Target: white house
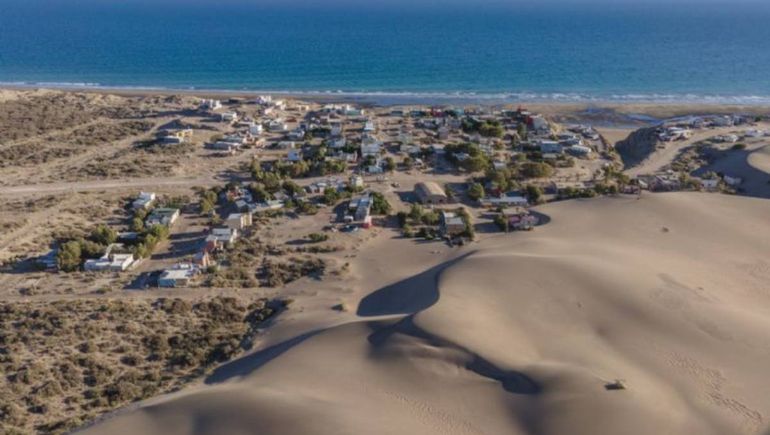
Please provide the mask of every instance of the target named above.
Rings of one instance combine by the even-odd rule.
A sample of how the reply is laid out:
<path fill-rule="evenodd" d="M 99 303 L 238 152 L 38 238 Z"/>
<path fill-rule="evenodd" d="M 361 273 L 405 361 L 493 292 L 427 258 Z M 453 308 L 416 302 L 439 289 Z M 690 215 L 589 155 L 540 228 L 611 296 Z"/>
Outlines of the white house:
<path fill-rule="evenodd" d="M 249 213 L 231 213 L 225 221 L 225 225 L 231 229 L 237 230 L 241 230 L 244 228 L 252 225 L 252 215 Z"/>
<path fill-rule="evenodd" d="M 284 132 L 289 129 L 288 128 L 287 124 L 282 120 L 273 120 L 268 123 L 268 130 L 272 132 Z"/>
<path fill-rule="evenodd" d="M 249 132 L 251 135 L 258 136 L 262 134 L 264 129 L 262 125 L 258 123 L 252 123 L 249 127 Z"/>
<path fill-rule="evenodd" d="M 235 242 L 239 235 L 238 229 L 229 227 L 222 228 L 213 228 L 210 233 L 205 240 L 208 242 L 212 242 L 218 246 L 226 245 Z"/>
<path fill-rule="evenodd" d="M 194 264 L 186 263 L 179 263 L 172 267 L 163 271 L 158 280 L 158 286 L 167 288 L 172 287 L 176 287 L 189 285 L 189 284 L 198 272 L 198 268 Z"/>
<path fill-rule="evenodd" d="M 235 112 L 222 112 L 220 115 L 220 121 L 225 122 L 231 122 L 229 123 L 236 122 L 238 119 L 238 114 Z"/>
<path fill-rule="evenodd" d="M 163 225 L 168 226 L 172 226 L 180 216 L 180 210 L 172 208 L 155 208 L 145 220 L 145 226 Z"/>
<path fill-rule="evenodd" d="M 200 109 L 205 111 L 212 110 L 217 110 L 222 108 L 222 106 L 221 101 L 214 99 L 203 99 L 200 104 L 199 107 Z"/>
<path fill-rule="evenodd" d="M 146 209 L 150 207 L 156 198 L 156 194 L 153 192 L 140 192 L 140 193 L 136 200 L 134 200 L 132 204 L 132 208 L 136 210 L 141 209 Z"/>
<path fill-rule="evenodd" d="M 84 270 L 89 271 L 125 271 L 134 263 L 134 255 L 129 253 L 125 254 L 112 254 L 108 252 L 102 257 L 98 259 L 89 259 L 84 262 Z"/>

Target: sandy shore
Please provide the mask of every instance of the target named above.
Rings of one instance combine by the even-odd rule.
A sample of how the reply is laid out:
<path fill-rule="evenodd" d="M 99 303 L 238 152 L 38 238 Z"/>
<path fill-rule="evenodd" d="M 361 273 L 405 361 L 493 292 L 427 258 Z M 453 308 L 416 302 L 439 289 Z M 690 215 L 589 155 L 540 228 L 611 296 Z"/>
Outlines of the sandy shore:
<path fill-rule="evenodd" d="M 584 119 L 596 118 L 600 123 L 611 124 L 614 116 L 625 125 L 632 121 L 642 124 L 646 121 L 696 114 L 770 114 L 770 106 L 762 105 L 740 105 L 715 103 L 631 102 L 603 101 L 579 102 L 518 101 L 491 98 L 468 96 L 457 97 L 427 94 L 363 94 L 304 93 L 300 92 L 292 93 L 268 92 L 236 90 L 209 90 L 138 88 L 117 88 L 50 86 L 44 88 L 25 85 L 2 85 L 0 89 L 15 91 L 22 90 L 48 89 L 125 96 L 166 96 L 173 95 L 196 96 L 203 98 L 249 98 L 259 95 L 271 95 L 277 98 L 287 98 L 322 103 L 354 103 L 364 106 L 384 106 L 439 105 L 520 107 L 525 106 L 530 110 L 548 115 L 579 115 Z M 647 115 L 639 118 L 629 118 L 622 115 Z"/>

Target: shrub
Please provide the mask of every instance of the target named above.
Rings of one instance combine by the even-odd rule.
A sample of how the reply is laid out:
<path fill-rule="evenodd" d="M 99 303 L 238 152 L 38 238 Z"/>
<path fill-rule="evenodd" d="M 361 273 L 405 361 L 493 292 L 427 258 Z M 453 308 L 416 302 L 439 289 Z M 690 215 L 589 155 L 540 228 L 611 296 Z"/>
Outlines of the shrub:
<path fill-rule="evenodd" d="M 541 188 L 534 185 L 530 184 L 526 186 L 526 190 L 527 196 L 531 203 L 536 204 L 540 203 L 542 199 L 543 192 Z"/>
<path fill-rule="evenodd" d="M 114 243 L 117 239 L 117 232 L 109 227 L 105 225 L 99 225 L 91 232 L 90 239 L 96 243 L 103 245 L 108 245 Z"/>
<path fill-rule="evenodd" d="M 57 256 L 57 264 L 60 269 L 66 272 L 70 272 L 78 270 L 81 264 L 82 259 L 81 244 L 76 241 L 69 241 L 60 246 Z"/>
<path fill-rule="evenodd" d="M 328 240 L 328 235 L 320 233 L 312 233 L 308 235 L 308 239 L 313 243 L 319 243 Z"/>
<path fill-rule="evenodd" d="M 372 202 L 371 213 L 375 215 L 385 215 L 389 214 L 391 210 L 391 206 L 382 193 L 377 192 L 373 192 L 371 196 L 372 196 Z"/>
<path fill-rule="evenodd" d="M 470 199 L 474 200 L 478 200 L 484 197 L 485 195 L 484 187 L 479 183 L 472 183 L 468 189 L 468 195 Z"/>
<path fill-rule="evenodd" d="M 545 163 L 537 162 L 528 162 L 523 164 L 521 170 L 521 174 L 527 178 L 543 178 L 550 177 L 554 172 L 553 168 L 549 165 Z"/>

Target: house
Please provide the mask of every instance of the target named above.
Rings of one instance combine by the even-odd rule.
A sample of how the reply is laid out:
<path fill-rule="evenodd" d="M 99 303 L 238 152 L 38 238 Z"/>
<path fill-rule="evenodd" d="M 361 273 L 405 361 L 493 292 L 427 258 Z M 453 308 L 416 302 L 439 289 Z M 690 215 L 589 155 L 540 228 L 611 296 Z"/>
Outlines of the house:
<path fill-rule="evenodd" d="M 339 137 L 342 135 L 343 131 L 343 126 L 340 122 L 335 122 L 330 124 L 330 135 L 333 137 Z"/>
<path fill-rule="evenodd" d="M 727 134 L 729 135 L 725 135 L 715 136 L 714 139 L 716 142 L 729 143 L 734 143 L 738 142 L 739 138 L 737 135 L 733 134 Z"/>
<path fill-rule="evenodd" d="M 239 234 L 238 229 L 233 228 L 229 227 L 225 227 L 221 228 L 213 228 L 210 233 L 205 240 L 207 243 L 211 242 L 217 248 L 228 245 L 234 243 L 237 239 Z"/>
<path fill-rule="evenodd" d="M 591 147 L 577 145 L 566 148 L 567 153 L 571 154 L 578 157 L 586 157 L 591 155 L 592 151 Z"/>
<path fill-rule="evenodd" d="M 376 129 L 374 123 L 372 122 L 373 121 L 367 120 L 363 128 L 363 131 L 367 133 L 375 132 Z"/>
<path fill-rule="evenodd" d="M 290 141 L 281 141 L 277 143 L 277 147 L 280 149 L 294 149 L 296 146 L 296 142 Z"/>
<path fill-rule="evenodd" d="M 249 126 L 249 134 L 253 135 L 254 136 L 258 136 L 262 134 L 264 130 L 263 126 L 261 124 L 253 123 Z"/>
<path fill-rule="evenodd" d="M 716 127 L 730 127 L 734 125 L 734 121 L 733 117 L 729 116 L 715 116 L 710 119 L 710 125 Z"/>
<path fill-rule="evenodd" d="M 304 139 L 305 135 L 305 130 L 301 128 L 297 128 L 293 130 L 292 130 L 288 133 L 287 134 L 287 139 L 295 141 L 299 141 Z"/>
<path fill-rule="evenodd" d="M 156 199 L 156 194 L 153 192 L 140 192 L 139 196 L 132 203 L 132 208 L 135 210 L 144 209 L 148 209 Z"/>
<path fill-rule="evenodd" d="M 158 279 L 158 286 L 166 288 L 185 286 L 189 285 L 190 283 L 198 273 L 198 267 L 190 263 L 179 263 L 170 268 L 163 271 Z"/>
<path fill-rule="evenodd" d="M 490 197 L 484 198 L 480 200 L 481 205 L 487 207 L 527 207 L 529 204 L 528 200 L 525 197 L 517 195 L 504 195 L 499 197 Z"/>
<path fill-rule="evenodd" d="M 359 175 L 354 175 L 350 177 L 349 181 L 349 185 L 354 188 L 363 188 L 364 186 L 364 178 Z"/>
<path fill-rule="evenodd" d="M 283 132 L 289 129 L 286 123 L 279 119 L 277 120 L 273 120 L 268 123 L 268 130 L 272 132 Z"/>
<path fill-rule="evenodd" d="M 215 263 L 214 262 L 208 250 L 201 250 L 194 255 L 192 261 L 194 265 L 200 268 L 207 268 Z"/>
<path fill-rule="evenodd" d="M 156 225 L 164 225 L 170 227 L 176 222 L 180 215 L 180 210 L 172 208 L 155 208 L 145 220 L 145 225 L 149 227 Z"/>
<path fill-rule="evenodd" d="M 538 142 L 541 153 L 556 154 L 561 154 L 563 151 L 563 145 L 558 142 L 549 140 L 542 140 Z"/>
<path fill-rule="evenodd" d="M 550 131 L 550 126 L 548 122 L 545 118 L 540 115 L 536 115 L 529 118 L 528 126 L 538 134 L 548 134 Z"/>
<path fill-rule="evenodd" d="M 89 259 L 84 262 L 84 271 L 125 271 L 134 263 L 134 255 L 129 253 L 125 254 L 112 254 L 108 253 L 98 259 Z"/>
<path fill-rule="evenodd" d="M 126 271 L 134 262 L 134 258 L 133 254 L 127 253 L 113 253 L 113 250 L 124 247 L 120 244 L 112 244 L 107 247 L 105 254 L 100 259 L 89 259 L 84 262 L 84 270 L 89 271 Z"/>
<path fill-rule="evenodd" d="M 374 140 L 369 139 L 369 140 L 365 139 L 361 144 L 360 149 L 362 158 L 365 158 L 369 156 L 375 156 L 375 157 L 379 156 L 381 148 L 381 142 Z"/>
<path fill-rule="evenodd" d="M 419 201 L 424 204 L 444 204 L 448 202 L 448 197 L 443 189 L 435 182 L 420 182 L 415 185 L 415 193 Z"/>
<path fill-rule="evenodd" d="M 372 201 L 371 197 L 368 194 L 360 198 L 360 199 L 357 203 L 356 211 L 354 216 L 356 221 L 364 221 L 370 216 Z"/>
<path fill-rule="evenodd" d="M 223 112 L 219 114 L 219 118 L 221 122 L 227 122 L 232 123 L 237 121 L 238 119 L 238 114 L 235 112 Z"/>
<path fill-rule="evenodd" d="M 364 116 L 365 112 L 365 110 L 360 108 L 357 108 L 353 106 L 349 105 L 345 105 L 343 108 L 343 114 L 346 116 L 353 117 Z"/>
<path fill-rule="evenodd" d="M 724 175 L 723 177 L 723 181 L 727 184 L 732 187 L 736 187 L 743 183 L 743 179 L 739 177 L 732 177 L 728 175 Z"/>
<path fill-rule="evenodd" d="M 462 217 L 458 216 L 457 213 L 452 212 L 442 211 L 441 214 L 441 229 L 444 234 L 450 236 L 455 236 L 463 233 L 466 229 L 465 223 Z"/>
<path fill-rule="evenodd" d="M 252 225 L 252 215 L 249 213 L 231 213 L 225 221 L 225 225 L 231 229 L 240 230 L 244 228 Z"/>
<path fill-rule="evenodd" d="M 199 106 L 200 110 L 205 111 L 212 111 L 217 110 L 222 108 L 222 105 L 220 100 L 212 99 L 205 99 L 203 100 L 202 100 Z"/>
<path fill-rule="evenodd" d="M 347 145 L 347 141 L 343 136 L 342 138 L 338 138 L 330 140 L 328 143 L 328 147 L 332 149 L 339 149 L 343 148 Z"/>
<path fill-rule="evenodd" d="M 379 161 L 374 164 L 366 167 L 366 172 L 369 174 L 383 174 L 384 170 Z"/>
<path fill-rule="evenodd" d="M 303 160 L 303 152 L 300 150 L 289 150 L 287 154 L 286 160 L 291 163 L 295 163 L 299 162 Z"/>
<path fill-rule="evenodd" d="M 700 184 L 704 187 L 703 188 L 709 191 L 714 191 L 718 190 L 719 186 L 719 181 L 721 181 L 717 178 L 713 178 L 715 179 L 702 179 Z"/>

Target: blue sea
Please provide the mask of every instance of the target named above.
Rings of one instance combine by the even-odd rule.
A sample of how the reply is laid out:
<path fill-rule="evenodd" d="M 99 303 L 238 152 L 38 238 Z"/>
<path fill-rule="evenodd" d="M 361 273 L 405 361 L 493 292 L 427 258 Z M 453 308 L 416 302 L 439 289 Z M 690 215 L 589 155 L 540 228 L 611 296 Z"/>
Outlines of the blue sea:
<path fill-rule="evenodd" d="M 449 2 L 427 1 L 320 1 L 92 0 L 0 0 L 0 84 L 37 86 L 154 88 L 280 92 L 427 98 L 442 96 L 535 101 L 637 101 L 770 103 L 770 2 L 679 3 L 675 0 L 655 3 L 622 1 L 612 2 L 505 1 Z"/>

